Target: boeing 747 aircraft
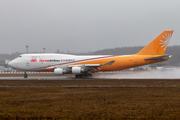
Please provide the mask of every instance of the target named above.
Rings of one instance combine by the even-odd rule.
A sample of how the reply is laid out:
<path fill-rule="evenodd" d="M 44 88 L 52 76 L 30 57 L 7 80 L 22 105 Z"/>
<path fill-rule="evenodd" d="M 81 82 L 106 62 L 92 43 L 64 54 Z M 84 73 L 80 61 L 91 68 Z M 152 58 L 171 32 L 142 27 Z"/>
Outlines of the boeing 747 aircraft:
<path fill-rule="evenodd" d="M 139 66 L 160 62 L 168 60 L 170 56 L 166 54 L 165 53 L 168 44 L 173 33 L 173 30 L 165 31 L 164 31 L 151 42 L 140 51 L 136 54 L 130 55 L 98 55 L 89 56 L 91 55 L 81 56 L 65 54 L 33 54 L 23 54 L 21 55 L 7 64 L 13 68 L 23 71 L 24 71 L 24 78 L 27 78 L 27 74 L 26 71 L 50 71 L 54 72 L 55 75 L 72 74 L 76 74 L 75 77 L 78 78 L 92 76 L 92 72 L 93 73 L 100 71 L 114 71 L 126 69 Z"/>

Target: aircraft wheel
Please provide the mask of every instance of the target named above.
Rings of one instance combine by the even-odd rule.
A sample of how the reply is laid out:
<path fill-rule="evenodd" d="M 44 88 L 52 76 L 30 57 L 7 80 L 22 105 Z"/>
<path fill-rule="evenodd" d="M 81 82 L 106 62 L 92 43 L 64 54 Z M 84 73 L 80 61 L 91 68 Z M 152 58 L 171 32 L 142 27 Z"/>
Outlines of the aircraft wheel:
<path fill-rule="evenodd" d="M 24 78 L 27 78 L 28 76 L 26 73 L 25 71 Z"/>
<path fill-rule="evenodd" d="M 75 75 L 75 78 L 83 78 L 92 77 L 92 74 L 79 74 Z"/>
<path fill-rule="evenodd" d="M 79 78 L 79 75 L 75 75 L 76 78 Z"/>
<path fill-rule="evenodd" d="M 24 78 L 27 78 L 27 75 L 24 75 Z"/>
<path fill-rule="evenodd" d="M 80 78 L 85 77 L 83 75 L 79 74 L 75 75 L 76 78 Z"/>

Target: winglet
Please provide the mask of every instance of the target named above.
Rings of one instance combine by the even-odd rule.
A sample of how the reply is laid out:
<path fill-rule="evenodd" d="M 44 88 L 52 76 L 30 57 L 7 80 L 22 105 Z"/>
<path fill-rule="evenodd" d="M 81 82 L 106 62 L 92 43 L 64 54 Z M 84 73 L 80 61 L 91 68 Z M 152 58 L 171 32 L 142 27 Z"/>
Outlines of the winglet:
<path fill-rule="evenodd" d="M 172 30 L 167 30 L 169 31 L 164 31 L 158 36 L 150 43 L 146 46 L 139 52 L 138 51 L 137 55 L 164 55 L 167 48 L 168 42 L 169 44 L 170 38 L 171 38 L 174 31 Z"/>

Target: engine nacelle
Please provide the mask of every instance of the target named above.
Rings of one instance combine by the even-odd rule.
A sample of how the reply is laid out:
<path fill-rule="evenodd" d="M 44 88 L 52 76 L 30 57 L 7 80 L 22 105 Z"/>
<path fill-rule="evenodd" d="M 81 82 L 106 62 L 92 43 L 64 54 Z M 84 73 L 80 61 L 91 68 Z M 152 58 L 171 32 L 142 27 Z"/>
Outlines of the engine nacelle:
<path fill-rule="evenodd" d="M 54 74 L 57 75 L 62 75 L 67 71 L 60 68 L 56 68 L 55 70 L 54 68 Z"/>
<path fill-rule="evenodd" d="M 83 68 L 79 67 L 72 67 L 72 73 L 75 74 L 79 74 L 87 71 Z"/>

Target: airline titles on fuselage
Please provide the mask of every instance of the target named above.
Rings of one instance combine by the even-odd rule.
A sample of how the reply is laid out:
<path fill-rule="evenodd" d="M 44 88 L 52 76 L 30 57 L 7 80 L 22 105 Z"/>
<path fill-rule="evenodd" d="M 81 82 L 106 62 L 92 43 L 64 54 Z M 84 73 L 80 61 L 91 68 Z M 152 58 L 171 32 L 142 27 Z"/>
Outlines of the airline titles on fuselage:
<path fill-rule="evenodd" d="M 39 59 L 39 63 L 40 62 L 71 62 L 76 60 L 74 59 L 59 59 L 61 60 L 53 59 L 48 59 L 50 60 L 46 59 Z M 37 62 L 38 60 L 35 58 L 33 58 L 29 61 L 32 62 Z"/>
<path fill-rule="evenodd" d="M 40 59 L 39 62 L 67 62 L 76 61 L 73 59 L 62 59 L 58 60 L 54 59 L 46 60 Z"/>

